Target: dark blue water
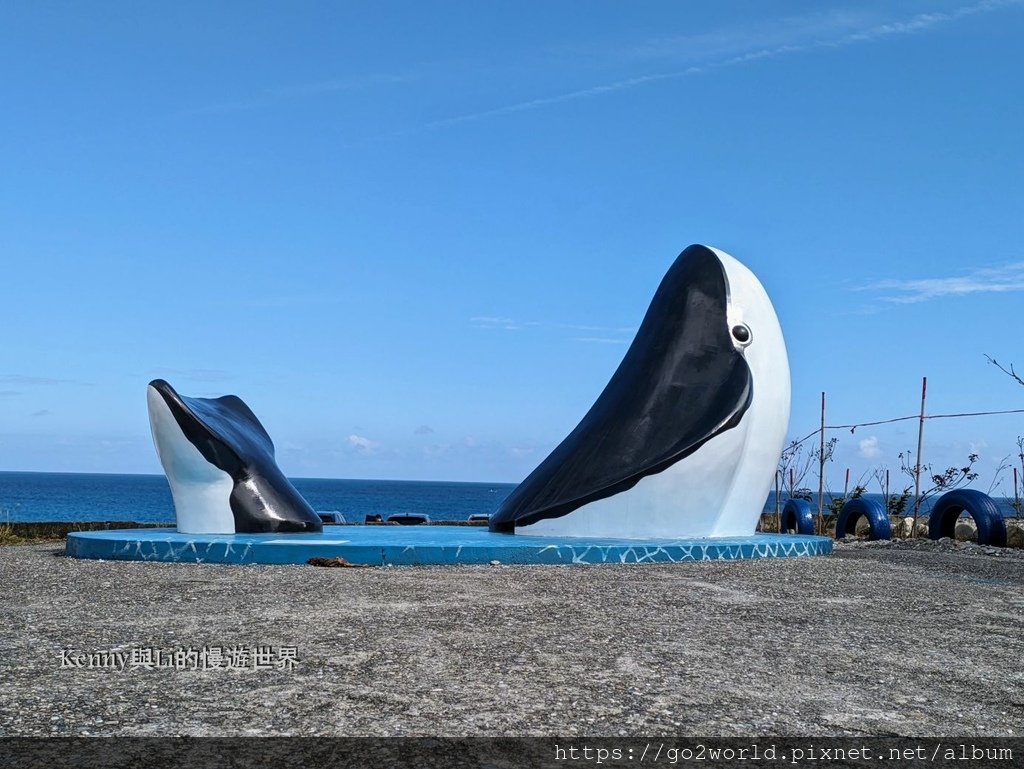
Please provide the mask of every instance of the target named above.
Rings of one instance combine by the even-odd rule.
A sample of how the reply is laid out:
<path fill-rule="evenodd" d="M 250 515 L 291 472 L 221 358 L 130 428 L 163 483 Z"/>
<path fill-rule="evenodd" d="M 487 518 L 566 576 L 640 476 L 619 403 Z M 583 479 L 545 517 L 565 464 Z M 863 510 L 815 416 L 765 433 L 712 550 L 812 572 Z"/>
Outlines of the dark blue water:
<path fill-rule="evenodd" d="M 175 518 L 172 499 L 166 478 L 161 475 L 130 475 L 0 472 L 0 521 L 124 521 L 173 523 Z M 363 522 L 366 515 L 405 513 L 427 514 L 432 520 L 465 521 L 470 515 L 492 513 L 514 488 L 516 484 L 316 479 L 297 478 L 291 481 L 314 509 L 321 512 L 340 511 L 348 522 Z"/>
<path fill-rule="evenodd" d="M 173 502 L 164 475 L 130 475 L 0 472 L 0 523 L 7 521 L 101 521 L 174 522 Z M 432 520 L 464 521 L 471 515 L 492 513 L 514 488 L 516 484 L 320 479 L 296 478 L 292 482 L 314 509 L 320 512 L 339 511 L 348 522 L 362 523 L 367 515 L 381 515 L 383 519 L 394 513 L 426 514 Z M 1007 517 L 1016 515 L 1010 500 L 996 498 L 996 502 Z M 775 502 L 773 494 L 765 503 L 764 512 L 775 512 Z M 936 496 L 922 504 L 921 514 L 926 514 Z M 882 499 L 881 495 L 867 494 L 867 498 Z M 908 505 L 907 514 L 912 514 L 912 499 Z"/>

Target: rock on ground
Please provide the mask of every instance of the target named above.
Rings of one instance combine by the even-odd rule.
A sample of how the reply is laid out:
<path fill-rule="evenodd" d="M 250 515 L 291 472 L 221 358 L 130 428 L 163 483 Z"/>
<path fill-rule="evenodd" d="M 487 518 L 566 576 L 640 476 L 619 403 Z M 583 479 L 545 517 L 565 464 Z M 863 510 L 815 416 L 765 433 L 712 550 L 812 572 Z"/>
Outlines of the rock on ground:
<path fill-rule="evenodd" d="M 64 558 L 55 544 L 0 547 L 0 736 L 55 735 L 434 735 L 783 735 L 1019 735 L 1024 717 L 1024 553 L 951 542 L 838 543 L 835 555 L 815 558 L 644 565 L 406 567 L 331 569 L 302 566 L 236 566 L 87 561 Z M 187 654 L 216 648 L 267 651 L 268 668 L 198 670 Z M 111 651 L 143 658 L 146 648 L 182 654 L 179 667 L 76 667 L 79 656 Z M 291 648 L 298 661 L 292 666 L 280 650 Z"/>

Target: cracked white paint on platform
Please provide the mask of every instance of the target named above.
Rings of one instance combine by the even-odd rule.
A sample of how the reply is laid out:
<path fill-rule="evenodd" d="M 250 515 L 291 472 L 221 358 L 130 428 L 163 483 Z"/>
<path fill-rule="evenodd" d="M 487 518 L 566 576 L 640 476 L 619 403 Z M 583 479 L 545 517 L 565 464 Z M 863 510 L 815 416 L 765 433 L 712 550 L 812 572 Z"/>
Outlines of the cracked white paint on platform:
<path fill-rule="evenodd" d="M 164 529 L 136 529 L 69 533 L 65 553 L 73 557 L 98 559 L 179 562 L 246 563 L 304 563 L 311 557 L 342 557 L 353 563 L 386 564 L 477 564 L 498 561 L 505 563 L 646 563 L 793 557 L 831 553 L 832 540 L 822 537 L 762 534 L 746 537 L 637 541 L 571 537 L 541 538 L 492 533 L 483 528 L 459 526 L 426 526 L 379 527 L 347 526 L 344 538 L 334 534 L 186 534 Z"/>

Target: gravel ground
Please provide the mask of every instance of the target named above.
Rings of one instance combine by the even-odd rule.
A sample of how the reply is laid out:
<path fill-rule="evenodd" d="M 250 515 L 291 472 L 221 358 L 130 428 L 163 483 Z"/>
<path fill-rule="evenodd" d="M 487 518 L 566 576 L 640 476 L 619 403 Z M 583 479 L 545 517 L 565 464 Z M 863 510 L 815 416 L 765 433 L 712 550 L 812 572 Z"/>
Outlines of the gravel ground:
<path fill-rule="evenodd" d="M 0 547 L 0 736 L 332 735 L 336 736 L 619 735 L 932 735 L 1021 736 L 1024 728 L 1024 552 L 943 542 L 845 543 L 828 557 L 686 564 L 341 568 L 197 565 L 73 560 L 56 544 Z M 137 666 L 146 650 L 214 649 L 271 647 L 273 667 L 198 669 L 193 657 L 161 670 Z M 101 651 L 126 654 L 125 668 L 76 666 Z M 286 658 L 290 647 L 298 658 L 293 667 Z"/>

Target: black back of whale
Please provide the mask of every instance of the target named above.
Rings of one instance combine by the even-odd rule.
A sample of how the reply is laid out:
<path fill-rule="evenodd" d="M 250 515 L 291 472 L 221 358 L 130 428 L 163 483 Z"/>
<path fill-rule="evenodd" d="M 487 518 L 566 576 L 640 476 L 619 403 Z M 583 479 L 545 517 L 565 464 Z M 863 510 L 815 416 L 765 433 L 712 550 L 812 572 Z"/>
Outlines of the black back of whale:
<path fill-rule="evenodd" d="M 150 384 L 162 397 L 186 437 L 200 452 L 207 461 L 227 473 L 234 482 L 230 503 L 237 533 L 285 532 L 322 532 L 322 520 L 287 479 L 276 464 L 273 443 L 268 433 L 248 406 L 234 394 L 212 399 L 180 396 L 165 380 L 157 379 Z"/>
<path fill-rule="evenodd" d="M 728 285 L 722 263 L 710 248 L 693 244 L 679 255 L 660 285 L 633 342 L 602 394 L 570 435 L 512 492 L 490 519 L 490 530 L 504 532 L 545 519 L 564 516 L 584 505 L 629 490 L 643 478 L 662 471 L 696 451 L 711 438 L 737 425 L 752 401 L 753 385 L 749 365 L 734 344 L 727 321 Z"/>

